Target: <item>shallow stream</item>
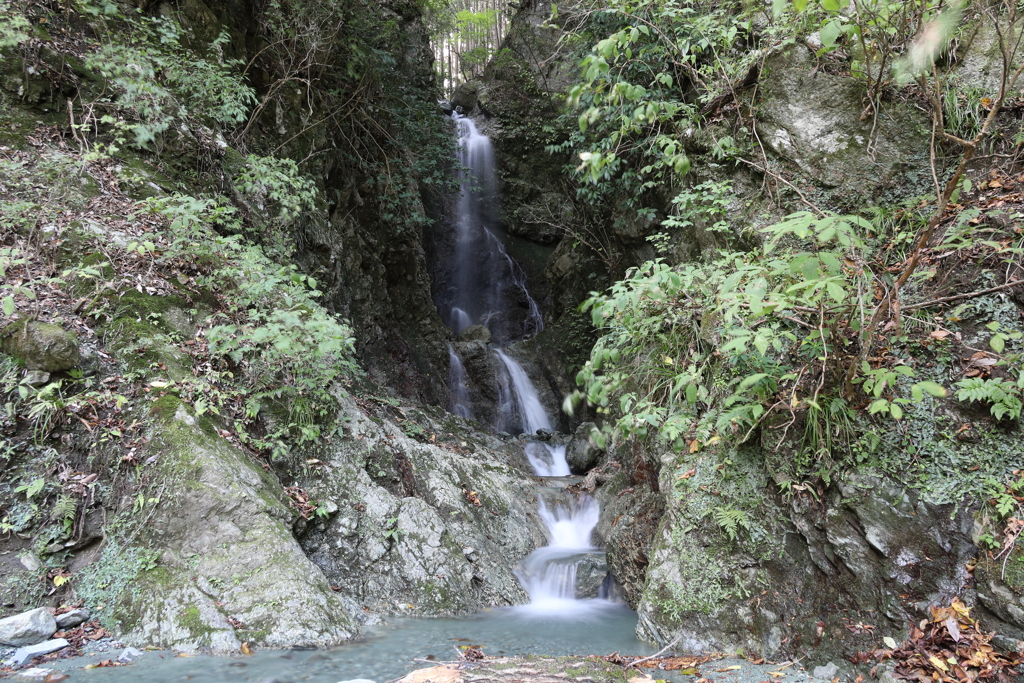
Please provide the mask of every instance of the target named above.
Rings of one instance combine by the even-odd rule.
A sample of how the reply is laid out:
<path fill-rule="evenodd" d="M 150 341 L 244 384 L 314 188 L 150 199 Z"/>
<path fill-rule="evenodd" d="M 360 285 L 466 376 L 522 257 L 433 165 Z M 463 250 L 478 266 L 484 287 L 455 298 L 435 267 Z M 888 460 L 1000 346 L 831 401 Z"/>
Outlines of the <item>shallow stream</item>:
<path fill-rule="evenodd" d="M 522 608 L 495 608 L 474 616 L 455 619 L 396 619 L 387 626 L 359 641 L 328 650 L 259 651 L 248 657 L 229 658 L 208 656 L 180 657 L 164 652 L 149 652 L 130 665 L 70 672 L 68 683 L 78 680 L 103 682 L 190 683 L 335 683 L 357 679 L 366 679 L 379 683 L 396 679 L 415 669 L 430 665 L 428 660 L 444 661 L 457 659 L 456 648 L 466 645 L 481 649 L 488 656 L 531 654 L 552 655 L 621 653 L 639 655 L 654 654 L 656 646 L 635 638 L 636 614 L 621 604 L 600 600 L 581 601 L 588 609 L 576 609 L 569 615 L 538 615 Z M 58 667 L 83 666 L 84 660 L 65 660 Z"/>

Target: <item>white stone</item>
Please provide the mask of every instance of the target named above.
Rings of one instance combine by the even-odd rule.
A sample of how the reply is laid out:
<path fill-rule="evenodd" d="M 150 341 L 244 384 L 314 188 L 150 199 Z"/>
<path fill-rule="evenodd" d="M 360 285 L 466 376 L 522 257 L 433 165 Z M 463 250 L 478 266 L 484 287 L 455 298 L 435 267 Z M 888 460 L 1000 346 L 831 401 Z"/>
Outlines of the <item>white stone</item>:
<path fill-rule="evenodd" d="M 34 657 L 56 651 L 68 646 L 69 642 L 66 639 L 58 638 L 33 645 L 22 647 L 15 651 L 14 655 L 9 659 L 3 663 L 8 666 L 19 666 Z"/>
<path fill-rule="evenodd" d="M 41 562 L 33 553 L 28 553 L 19 557 L 19 561 L 26 570 L 35 572 L 42 567 Z"/>
<path fill-rule="evenodd" d="M 132 661 L 143 655 L 143 652 L 133 647 L 126 647 L 117 659 L 118 662 L 127 663 Z"/>

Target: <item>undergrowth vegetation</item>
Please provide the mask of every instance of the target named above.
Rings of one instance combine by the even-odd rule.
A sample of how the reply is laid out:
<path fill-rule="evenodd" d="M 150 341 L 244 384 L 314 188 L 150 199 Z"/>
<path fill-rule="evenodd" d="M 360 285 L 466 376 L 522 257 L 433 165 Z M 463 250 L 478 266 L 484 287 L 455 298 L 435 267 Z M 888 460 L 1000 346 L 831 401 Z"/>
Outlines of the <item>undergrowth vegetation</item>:
<path fill-rule="evenodd" d="M 361 381 L 351 324 L 335 312 L 325 292 L 336 288 L 335 273 L 299 267 L 298 248 L 310 241 L 330 245 L 355 210 L 396 241 L 416 238 L 427 220 L 421 199 L 423 188 L 450 189 L 449 167 L 454 143 L 425 82 L 416 81 L 418 37 L 396 9 L 341 2 L 261 2 L 249 15 L 233 7 L 220 23 L 165 4 L 158 8 L 110 0 L 32 1 L 0 4 L 0 43 L 5 79 L 0 92 L 0 297 L 4 330 L 11 324 L 58 330 L 83 351 L 75 366 L 42 371 L 11 355 L 0 354 L 0 471 L 0 540 L 31 539 L 30 551 L 43 560 L 45 575 L 36 589 L 67 589 L 69 556 L 92 538 L 85 519 L 100 506 L 119 517 L 106 526 L 111 545 L 141 552 L 146 561 L 125 564 L 143 572 L 157 563 L 147 550 L 133 547 L 140 529 L 163 500 L 152 453 L 162 423 L 185 419 L 283 473 L 343 429 L 339 404 L 354 381 Z"/>
<path fill-rule="evenodd" d="M 611 207 L 622 220 L 655 219 L 664 231 L 649 238 L 663 254 L 681 231 L 701 227 L 717 246 L 697 262 L 676 264 L 666 257 L 636 267 L 606 293 L 594 293 L 584 306 L 603 335 L 577 378 L 582 388 L 566 405 L 584 401 L 605 416 L 605 438 L 639 438 L 687 454 L 715 444 L 738 445 L 771 433 L 795 436 L 796 450 L 772 461 L 773 473 L 788 486 L 809 481 L 825 482 L 879 446 L 873 425 L 958 400 L 966 411 L 981 407 L 997 429 L 1016 430 L 1023 384 L 1019 319 L 982 313 L 969 320 L 948 308 L 987 296 L 998 302 L 1021 276 L 1022 241 L 1014 222 L 1022 215 L 1016 203 L 1000 201 L 1003 177 L 1016 184 L 1014 161 L 971 163 L 978 149 L 1008 149 L 1020 123 L 1002 108 L 1019 93 L 1020 15 L 1014 3 L 776 2 L 773 9 L 694 2 L 611 4 L 577 16 L 572 41 L 591 48 L 581 56 L 582 77 L 568 97 L 579 131 L 551 152 L 575 151 L 580 202 Z M 805 40 L 814 31 L 820 60 L 863 84 L 866 107 L 860 119 L 870 121 L 895 97 L 918 97 L 933 117 L 932 193 L 850 214 L 821 209 L 792 176 L 770 169 L 756 132 L 758 80 L 768 57 Z M 721 176 L 754 169 L 776 188 L 768 195 L 779 206 L 801 205 L 801 211 L 757 217 L 758 229 L 732 218 L 729 180 L 688 182 L 695 149 L 703 166 Z M 995 33 L 1002 76 L 992 92 L 961 91 L 948 71 L 960 35 L 981 26 Z M 981 275 L 966 290 L 948 263 Z M 970 358 L 953 360 L 945 339 L 962 341 Z"/>

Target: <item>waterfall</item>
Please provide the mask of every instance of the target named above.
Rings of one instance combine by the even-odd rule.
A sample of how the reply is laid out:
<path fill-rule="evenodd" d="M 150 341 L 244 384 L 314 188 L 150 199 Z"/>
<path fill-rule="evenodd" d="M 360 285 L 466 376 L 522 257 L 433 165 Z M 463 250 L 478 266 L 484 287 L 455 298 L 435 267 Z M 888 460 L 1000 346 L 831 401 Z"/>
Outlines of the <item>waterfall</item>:
<path fill-rule="evenodd" d="M 512 384 L 514 397 L 524 432 L 531 435 L 542 429 L 551 431 L 551 424 L 548 416 L 540 401 L 536 390 L 522 366 L 499 349 L 495 349 L 495 353 L 505 367 Z M 528 443 L 525 448 L 525 454 L 538 476 L 568 476 L 571 472 L 565 457 L 565 446 L 553 446 L 546 443 Z"/>
<path fill-rule="evenodd" d="M 577 567 L 581 558 L 598 551 L 591 545 L 591 535 L 599 520 L 599 507 L 593 499 L 585 494 L 547 506 L 542 500 L 539 512 L 550 537 L 550 545 L 535 550 L 520 566 L 516 573 L 531 599 L 530 604 L 517 609 L 528 614 L 568 616 L 588 614 L 604 608 L 613 603 L 604 599 L 579 600 L 576 596 Z"/>
<path fill-rule="evenodd" d="M 449 371 L 449 386 L 451 398 L 451 413 L 471 419 L 473 415 L 470 405 L 469 393 L 466 384 L 465 371 L 460 357 L 450 343 L 448 346 L 450 366 Z"/>
<path fill-rule="evenodd" d="M 459 196 L 457 205 L 454 273 L 439 302 L 442 316 L 457 335 L 470 325 L 486 325 L 495 346 L 497 402 L 496 429 L 533 437 L 540 430 L 552 431 L 551 421 L 530 378 L 519 363 L 500 349 L 504 345 L 534 336 L 544 328 L 540 309 L 527 290 L 525 274 L 508 252 L 498 235 L 496 162 L 490 139 L 480 133 L 472 120 L 453 113 L 458 129 Z M 577 579 L 581 567 L 589 567 L 593 579 L 593 567 L 604 567 L 603 553 L 593 547 L 591 537 L 600 517 L 599 505 L 587 495 L 576 496 L 545 489 L 554 500 L 540 502 L 538 511 L 551 543 L 536 550 L 520 564 L 517 575 L 531 598 L 530 605 L 514 608 L 528 614 L 567 616 L 592 614 L 615 603 L 602 597 L 609 593 L 602 588 L 601 598 L 577 600 Z M 565 447 L 528 439 L 523 452 L 539 477 L 563 477 L 571 475 L 565 456 Z M 471 418 L 470 403 L 463 364 L 454 348 L 449 345 L 451 412 Z"/>
<path fill-rule="evenodd" d="M 442 307 L 447 306 L 446 321 L 457 334 L 470 325 L 481 324 L 487 326 L 495 342 L 503 344 L 531 337 L 544 328 L 539 308 L 527 289 L 525 275 L 520 267 L 509 255 L 496 233 L 499 229 L 495 154 L 490 139 L 479 132 L 472 119 L 453 114 L 458 130 L 459 195 L 456 210 L 455 261 L 453 278 Z"/>
<path fill-rule="evenodd" d="M 524 432 L 533 435 L 540 429 L 551 430 L 551 423 L 534 387 L 522 366 L 499 349 L 495 349 L 495 353 L 505 367 L 508 372 L 513 386 L 515 398 L 517 402 Z"/>

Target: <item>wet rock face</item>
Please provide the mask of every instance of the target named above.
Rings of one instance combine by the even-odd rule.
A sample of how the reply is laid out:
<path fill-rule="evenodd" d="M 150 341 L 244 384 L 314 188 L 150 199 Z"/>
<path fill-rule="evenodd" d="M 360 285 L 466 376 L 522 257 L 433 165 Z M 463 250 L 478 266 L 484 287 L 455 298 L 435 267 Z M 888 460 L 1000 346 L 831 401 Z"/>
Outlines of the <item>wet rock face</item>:
<path fill-rule="evenodd" d="M 81 591 L 91 605 L 104 606 L 97 615 L 127 643 L 223 654 L 237 652 L 243 641 L 268 647 L 329 646 L 352 638 L 359 631 L 359 609 L 332 590 L 322 572 L 308 560 L 290 531 L 295 512 L 289 508 L 281 483 L 215 432 L 211 425 L 169 395 L 157 408 L 158 428 L 152 443 L 162 484 L 160 501 L 141 526 L 136 518 L 122 520 L 123 526 L 138 530 L 132 548 L 124 548 L 114 535 L 108 535 L 103 555 L 85 571 Z M 137 558 L 141 547 L 154 553 L 153 568 Z"/>
<path fill-rule="evenodd" d="M 601 520 L 595 533 L 605 548 L 610 572 L 618 582 L 622 596 L 632 609 L 636 609 L 642 598 L 654 544 L 665 509 L 664 497 L 653 490 L 644 482 L 630 477 L 628 471 L 618 471 L 604 484 L 597 489 L 595 496 L 601 507 Z"/>
<path fill-rule="evenodd" d="M 849 77 L 834 76 L 815 69 L 815 57 L 806 47 L 796 46 L 770 60 L 761 87 L 757 132 L 767 149 L 777 157 L 794 166 L 793 171 L 813 181 L 824 200 L 847 206 L 867 202 L 873 204 L 896 197 L 895 193 L 912 194 L 921 182 L 915 170 L 927 167 L 928 142 L 927 123 L 920 113 L 895 103 L 886 103 L 884 113 L 876 123 L 871 116 L 863 117 L 864 110 L 862 86 Z"/>
<path fill-rule="evenodd" d="M 1019 543 L 1005 557 L 1005 562 L 982 556 L 975 570 L 976 590 L 980 605 L 985 611 L 988 618 L 986 626 L 996 628 L 1001 637 L 996 644 L 1007 649 L 1018 649 L 1017 641 L 1024 641 L 1024 550 Z"/>
<path fill-rule="evenodd" d="M 471 613 L 492 605 L 520 604 L 529 601 L 512 572 L 517 563 L 545 540 L 542 527 L 535 513 L 535 494 L 519 449 L 471 428 L 466 421 L 439 412 L 432 417 L 417 411 L 416 422 L 423 429 L 421 441 L 410 437 L 388 421 L 371 420 L 353 410 L 347 438 L 335 446 L 323 474 L 306 486 L 315 499 L 332 501 L 339 510 L 328 519 L 316 521 L 300 540 L 303 547 L 336 588 L 363 606 L 380 613 L 442 616 Z M 448 447 L 433 445 L 440 439 L 454 444 Z"/>
<path fill-rule="evenodd" d="M 76 338 L 73 334 L 56 325 L 29 320 L 19 320 L 5 327 L 0 334 L 0 341 L 4 352 L 23 361 L 27 369 L 45 372 L 54 372 L 72 369 L 79 365 L 80 357 Z"/>

